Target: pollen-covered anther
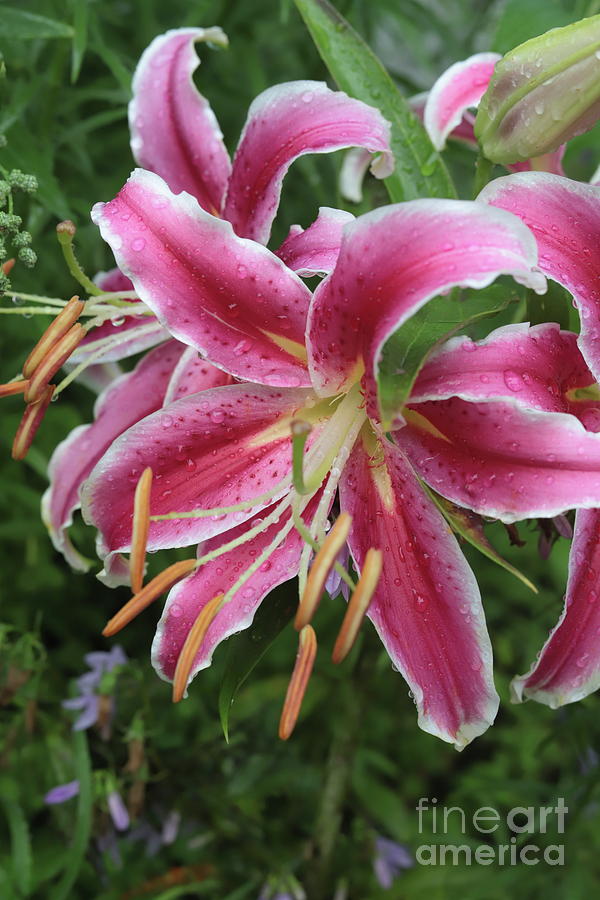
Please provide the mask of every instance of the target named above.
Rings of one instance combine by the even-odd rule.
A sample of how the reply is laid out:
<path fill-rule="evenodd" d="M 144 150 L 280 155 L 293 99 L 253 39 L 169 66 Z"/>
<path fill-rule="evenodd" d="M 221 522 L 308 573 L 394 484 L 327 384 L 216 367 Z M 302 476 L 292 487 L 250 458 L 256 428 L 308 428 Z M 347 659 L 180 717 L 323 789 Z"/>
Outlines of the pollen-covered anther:
<path fill-rule="evenodd" d="M 27 403 L 35 402 L 40 396 L 45 387 L 82 341 L 86 333 L 84 327 L 77 322 L 52 346 L 30 376 L 29 386 L 25 389 L 25 399 Z"/>
<path fill-rule="evenodd" d="M 28 385 L 28 380 L 20 379 L 4 384 L 0 384 L 0 398 L 16 395 L 25 391 Z"/>
<path fill-rule="evenodd" d="M 219 593 L 205 605 L 197 617 L 187 636 L 178 659 L 173 681 L 172 699 L 175 704 L 183 698 L 194 661 L 209 628 L 212 622 L 222 606 L 224 595 Z"/>
<path fill-rule="evenodd" d="M 342 512 L 327 535 L 314 559 L 308 575 L 304 592 L 297 611 L 294 624 L 298 631 L 310 622 L 318 606 L 329 574 L 336 561 L 337 556 L 347 540 L 353 518 L 347 512 Z"/>
<path fill-rule="evenodd" d="M 193 571 L 198 564 L 194 558 L 174 563 L 154 578 L 129 600 L 109 621 L 101 633 L 105 636 L 112 636 L 123 628 L 156 599 L 175 584 Z"/>
<path fill-rule="evenodd" d="M 12 458 L 16 460 L 22 460 L 26 455 L 32 443 L 36 433 L 42 421 L 55 389 L 55 385 L 46 385 L 38 401 L 34 403 L 28 404 L 18 427 L 13 443 L 11 453 Z"/>
<path fill-rule="evenodd" d="M 360 578 L 349 602 L 332 654 L 333 663 L 339 664 L 344 660 L 352 648 L 372 599 L 382 572 L 383 557 L 380 550 L 370 548 L 365 557 Z"/>
<path fill-rule="evenodd" d="M 315 631 L 311 625 L 305 625 L 299 633 L 299 645 L 293 672 L 288 687 L 280 720 L 278 733 L 281 740 L 287 740 L 291 735 L 295 727 L 313 667 L 317 649 L 317 643 Z"/>
<path fill-rule="evenodd" d="M 142 590 L 146 555 L 146 550 L 150 521 L 150 501 L 153 473 L 149 466 L 144 471 L 140 477 L 135 490 L 131 546 L 129 562 L 130 576 L 132 590 L 135 594 Z"/>
<path fill-rule="evenodd" d="M 23 367 L 23 374 L 25 378 L 30 378 L 57 342 L 68 332 L 78 319 L 85 306 L 84 302 L 79 300 L 78 296 L 73 296 L 46 330 L 27 358 Z"/>

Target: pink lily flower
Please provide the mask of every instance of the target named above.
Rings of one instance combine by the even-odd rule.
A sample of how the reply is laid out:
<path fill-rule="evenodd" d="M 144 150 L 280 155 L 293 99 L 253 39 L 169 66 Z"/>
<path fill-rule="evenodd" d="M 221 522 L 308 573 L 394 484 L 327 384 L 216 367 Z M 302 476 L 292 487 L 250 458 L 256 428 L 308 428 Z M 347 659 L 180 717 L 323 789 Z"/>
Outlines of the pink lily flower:
<path fill-rule="evenodd" d="M 229 40 L 219 27 L 175 29 L 155 38 L 143 54 L 134 73 L 129 113 L 132 155 L 141 167 L 159 174 L 174 192 L 188 191 L 210 214 L 229 220 L 238 234 L 267 244 L 277 210 L 283 179 L 293 160 L 308 153 L 327 153 L 353 146 L 364 148 L 369 164 L 377 178 L 384 178 L 393 170 L 393 158 L 389 148 L 389 125 L 377 110 L 319 82 L 299 81 L 277 85 L 264 91 L 253 101 L 232 163 L 229 157 L 218 122 L 207 100 L 198 91 L 191 77 L 200 63 L 194 47 L 201 41 L 226 46 Z M 93 352 L 97 361 L 119 360 L 166 341 L 170 336 L 147 315 L 134 316 L 123 311 L 125 321 L 105 322 L 86 336 L 70 361 L 81 362 Z M 99 289 L 111 292 L 131 291 L 131 282 L 116 269 L 96 277 Z M 323 212 L 321 218 L 329 219 L 329 212 Z M 347 214 L 334 212 L 334 219 Z"/>
<path fill-rule="evenodd" d="M 152 469 L 148 549 L 201 545 L 191 573 L 171 589 L 153 647 L 153 663 L 162 677 L 172 681 L 199 620 L 209 623 L 186 671 L 186 680 L 210 663 L 215 647 L 226 637 L 249 626 L 262 599 L 273 587 L 299 574 L 303 601 L 313 542 L 321 546 L 336 493 L 341 511 L 352 518 L 347 544 L 358 572 L 363 571 L 369 552 L 379 551 L 384 561 L 368 612 L 393 662 L 411 686 L 422 728 L 462 747 L 492 723 L 498 702 L 492 679 L 491 653 L 478 588 L 453 536 L 414 472 L 423 455 L 388 439 L 379 426 L 376 381 L 382 347 L 397 327 L 432 297 L 458 284 L 481 288 L 503 273 L 542 291 L 533 238 L 517 219 L 480 204 L 451 201 L 420 201 L 387 207 L 345 224 L 337 249 L 333 237 L 328 246 L 336 266 L 312 296 L 299 277 L 269 250 L 236 234 L 230 224 L 211 215 L 187 194 L 174 195 L 159 176 L 137 170 L 114 201 L 94 207 L 93 217 L 139 297 L 175 337 L 208 356 L 213 364 L 246 383 L 230 384 L 182 397 L 129 428 L 110 446 L 82 487 L 84 517 L 98 528 L 106 565 L 131 549 L 134 496 L 141 473 Z M 499 459 L 489 462 L 490 443 L 510 413 L 525 436 L 522 449 L 502 448 L 506 466 L 521 462 L 524 480 L 532 465 L 526 449 L 530 435 L 568 435 L 572 417 L 557 413 L 540 427 L 538 409 L 513 408 L 513 394 L 500 377 L 502 403 L 482 398 L 473 386 L 472 416 L 482 418 L 481 405 L 489 407 L 489 426 L 473 430 L 473 465 L 479 478 L 491 480 Z M 486 506 L 486 491 L 471 490 L 480 504 L 510 519 L 536 513 L 541 503 L 566 509 L 565 487 L 529 496 L 500 479 Z M 299 488 L 292 462 L 292 423 L 299 420 L 310 425 L 303 463 L 305 491 Z M 448 403 L 414 395 L 423 413 L 405 410 L 406 425 L 394 435 L 421 433 L 417 423 Z M 311 230 L 291 235 L 286 251 L 297 261 L 316 235 Z M 496 354 L 495 365 L 505 367 L 503 351 Z M 471 375 L 478 389 L 484 386 L 478 372 Z M 274 328 L 285 322 L 276 340 Z"/>

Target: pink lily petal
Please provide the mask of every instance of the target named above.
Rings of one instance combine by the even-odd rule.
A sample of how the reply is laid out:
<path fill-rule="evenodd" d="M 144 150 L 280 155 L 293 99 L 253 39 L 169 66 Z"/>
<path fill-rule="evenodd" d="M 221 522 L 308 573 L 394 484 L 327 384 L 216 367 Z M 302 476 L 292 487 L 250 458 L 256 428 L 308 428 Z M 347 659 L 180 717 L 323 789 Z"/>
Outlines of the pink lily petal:
<path fill-rule="evenodd" d="M 338 91 L 332 91 L 323 82 L 297 81 L 271 87 L 258 96 L 251 105 L 235 156 L 225 207 L 225 216 L 232 224 L 238 235 L 267 243 L 278 206 L 283 178 L 292 162 L 305 153 L 327 153 L 344 148 L 358 146 L 380 155 L 371 166 L 376 177 L 387 177 L 393 169 L 393 159 L 390 149 L 390 126 L 377 110 Z"/>
<path fill-rule="evenodd" d="M 383 451 L 358 443 L 352 453 L 340 485 L 340 506 L 354 517 L 348 545 L 359 569 L 369 547 L 379 548 L 384 554 L 383 572 L 368 613 L 394 665 L 408 682 L 417 706 L 419 727 L 461 748 L 489 727 L 496 715 L 499 701 L 493 685 L 492 653 L 479 592 L 475 579 L 446 523 L 420 485 L 409 463 L 400 451 L 383 438 Z"/>
<path fill-rule="evenodd" d="M 371 155 L 368 151 L 358 148 L 354 148 L 346 152 L 340 171 L 339 180 L 339 190 L 342 197 L 350 202 L 361 203 L 363 194 L 362 187 L 364 179 L 372 159 Z"/>
<path fill-rule="evenodd" d="M 147 354 L 132 372 L 120 376 L 99 396 L 95 407 L 93 424 L 77 426 L 65 440 L 58 445 L 51 458 L 48 471 L 50 484 L 42 499 L 42 516 L 54 545 L 65 557 L 73 568 L 84 570 L 90 567 L 73 546 L 68 535 L 73 513 L 80 505 L 80 487 L 97 462 L 120 434 L 140 419 L 161 407 L 173 368 L 186 347 L 175 341 L 170 341 Z"/>
<path fill-rule="evenodd" d="M 163 407 L 185 396 L 213 387 L 221 386 L 231 383 L 231 377 L 217 369 L 199 355 L 193 347 L 186 347 L 173 370 L 171 378 L 166 389 Z"/>
<path fill-rule="evenodd" d="M 99 394 L 113 382 L 118 377 L 122 374 L 122 370 L 116 361 L 110 363 L 92 364 L 82 371 L 76 379 L 78 383 L 82 384 L 95 393 Z M 67 362 L 63 367 L 67 374 L 75 368 L 75 363 Z"/>
<path fill-rule="evenodd" d="M 190 628 L 203 607 L 214 597 L 231 589 L 240 576 L 271 543 L 289 520 L 289 511 L 263 532 L 230 552 L 206 564 L 175 586 L 169 594 L 152 646 L 152 662 L 159 676 L 168 681 L 172 680 L 180 653 Z M 303 541 L 296 529 L 292 529 L 287 537 L 216 616 L 209 628 L 194 662 L 190 677 L 190 682 L 199 671 L 209 666 L 216 647 L 226 638 L 249 627 L 264 597 L 276 586 L 294 577 L 298 571 Z M 244 534 L 257 520 L 252 520 L 200 546 L 199 554 L 207 553 L 228 541 Z M 319 498 L 312 500 L 303 516 L 309 522 Z M 267 515 L 273 510 L 271 506 L 263 514 Z"/>
<path fill-rule="evenodd" d="M 600 380 L 600 270 L 597 264 L 597 248 L 600 237 L 600 187 L 580 183 L 564 177 L 543 173 L 524 173 L 497 179 L 486 186 L 477 199 L 509 211 L 519 216 L 535 235 L 539 251 L 539 266 L 546 275 L 557 281 L 571 292 L 581 319 L 580 349 L 596 380 Z"/>
<path fill-rule="evenodd" d="M 395 441 L 408 456 L 419 475 L 433 488 L 447 498 L 478 513 L 510 522 L 529 517 L 552 517 L 572 508 L 600 506 L 600 434 L 587 431 L 579 419 L 567 413 L 532 410 L 521 407 L 511 400 L 475 403 L 456 398 L 417 404 L 406 415 L 408 425 L 394 433 Z"/>
<path fill-rule="evenodd" d="M 598 652 L 598 636 L 600 632 L 600 594 L 598 590 L 598 568 L 600 564 L 600 509 L 577 511 L 574 536 L 570 555 L 569 574 L 564 608 L 557 624 L 551 633 L 536 661 L 525 675 L 515 678 L 512 683 L 513 699 L 518 702 L 530 698 L 555 708 L 581 699 L 600 687 L 600 658 Z"/>
<path fill-rule="evenodd" d="M 152 320 L 147 316 L 126 316 L 120 324 L 114 324 L 110 321 L 91 330 L 84 338 L 80 345 L 70 357 L 70 362 L 75 363 L 81 362 L 94 351 L 86 349 L 86 345 L 101 339 L 117 337 L 131 330 L 132 334 L 131 340 L 110 349 L 96 358 L 100 362 L 106 362 L 120 360 L 146 350 L 169 339 L 169 333 L 156 321 L 156 330 L 138 337 L 134 332 L 141 326 L 147 326 Z M 99 288 L 106 292 L 120 292 L 133 290 L 133 284 L 117 267 L 107 272 L 100 273 L 96 276 L 95 281 Z"/>
<path fill-rule="evenodd" d="M 101 532 L 103 548 L 112 553 L 129 549 L 134 491 L 141 472 L 149 466 L 154 470 L 150 509 L 152 516 L 201 508 L 210 509 L 239 504 L 265 493 L 284 479 L 291 469 L 291 421 L 300 409 L 315 404 L 312 392 L 298 389 L 276 390 L 254 385 L 233 384 L 186 396 L 139 422 L 114 442 L 91 474 L 82 491 L 83 516 Z M 150 523 L 148 550 L 187 546 L 217 535 L 254 516 L 268 504 L 270 499 L 246 510 L 204 518 L 172 519 Z M 311 438 L 319 433 L 318 423 Z"/>
<path fill-rule="evenodd" d="M 213 214 L 221 212 L 231 167 L 229 158 L 218 123 L 208 102 L 196 89 L 192 76 L 199 64 L 194 44 L 204 40 L 227 46 L 227 37 L 219 27 L 207 28 L 185 28 L 172 30 L 154 39 L 142 55 L 133 78 L 133 97 L 129 106 L 129 117 L 132 153 L 138 165 L 160 175 L 174 193 L 186 191 L 196 197 L 202 207 Z"/>
<path fill-rule="evenodd" d="M 383 346 L 394 331 L 431 298 L 457 285 L 480 288 L 490 284 L 499 274 L 510 274 L 519 282 L 543 291 L 545 284 L 543 276 L 535 270 L 536 250 L 532 236 L 515 217 L 481 216 L 481 204 L 449 200 L 417 200 L 382 208 L 360 217 L 345 227 L 338 262 L 332 275 L 320 284 L 315 292 L 309 313 L 307 342 L 312 380 L 318 393 L 327 396 L 348 388 L 366 370 L 370 412 L 375 416 L 376 377 Z"/>
<path fill-rule="evenodd" d="M 273 254 L 263 246 L 236 236 L 229 223 L 206 213 L 189 194 L 173 195 L 159 176 L 137 169 L 113 201 L 95 206 L 91 214 L 104 238 L 111 246 L 121 269 L 131 278 L 139 295 L 173 336 L 197 349 L 217 366 L 238 377 L 272 386 L 300 386 L 309 384 L 309 377 L 303 360 L 305 323 L 310 296 L 309 288 Z"/>
<path fill-rule="evenodd" d="M 479 53 L 453 65 L 435 82 L 428 95 L 424 110 L 424 125 L 434 146 L 438 150 L 443 149 L 447 138 L 456 127 L 460 125 L 465 111 L 478 105 L 486 90 L 493 73 L 494 68 L 501 55 L 494 53 Z"/>
<path fill-rule="evenodd" d="M 297 225 L 292 226 L 288 236 L 276 252 L 277 256 L 291 269 L 299 275 L 305 277 L 322 274 L 330 274 L 335 266 L 339 253 L 344 226 L 356 218 L 350 213 L 345 211 L 327 207 L 321 207 L 317 218 L 306 230 Z"/>
<path fill-rule="evenodd" d="M 526 323 L 501 327 L 490 333 L 484 340 L 477 342 L 462 336 L 451 339 L 430 356 L 420 373 L 411 392 L 410 399 L 411 404 L 434 400 L 444 400 L 454 396 L 473 402 L 495 399 L 507 399 L 525 408 L 579 414 L 583 404 L 568 397 L 567 393 L 575 389 L 587 387 L 594 381 L 578 349 L 576 335 L 562 330 L 555 323 L 545 323 L 531 327 Z"/>

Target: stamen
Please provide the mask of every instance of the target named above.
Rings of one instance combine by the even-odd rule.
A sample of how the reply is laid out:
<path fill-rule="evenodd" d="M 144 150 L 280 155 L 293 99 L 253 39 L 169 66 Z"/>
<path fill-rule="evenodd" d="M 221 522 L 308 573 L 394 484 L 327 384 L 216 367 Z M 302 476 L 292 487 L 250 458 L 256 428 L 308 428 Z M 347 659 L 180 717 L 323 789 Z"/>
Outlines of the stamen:
<path fill-rule="evenodd" d="M 125 604 L 117 614 L 109 620 L 102 633 L 105 636 L 111 636 L 117 633 L 137 616 L 141 612 L 162 594 L 197 568 L 197 561 L 191 559 L 174 563 L 154 578 Z"/>
<path fill-rule="evenodd" d="M 81 314 L 85 305 L 77 296 L 73 296 L 44 333 L 29 355 L 23 367 L 23 374 L 26 379 L 30 377 L 54 346 L 69 330 L 75 323 Z"/>
<path fill-rule="evenodd" d="M 8 275 L 11 271 L 15 264 L 16 260 L 14 257 L 5 261 L 0 267 L 3 274 Z"/>
<path fill-rule="evenodd" d="M 270 500 L 290 486 L 290 478 L 288 476 L 279 482 L 271 490 L 245 501 L 230 506 L 210 508 L 199 508 L 187 511 L 164 513 L 166 514 L 157 514 L 150 517 L 150 521 L 160 521 L 178 519 L 205 518 L 227 514 L 234 512 L 247 510 L 263 504 L 266 501 Z"/>
<path fill-rule="evenodd" d="M 301 420 L 295 420 L 291 422 L 292 444 L 292 477 L 294 488 L 299 495 L 305 495 L 311 492 L 305 483 L 303 466 L 304 462 L 304 449 L 312 428 L 310 424 Z"/>
<path fill-rule="evenodd" d="M 55 343 L 31 375 L 29 385 L 25 392 L 25 402 L 36 402 L 44 388 L 67 360 L 81 342 L 86 333 L 84 327 L 77 322 Z"/>
<path fill-rule="evenodd" d="M 173 683 L 172 699 L 175 704 L 183 698 L 194 661 L 210 625 L 220 609 L 223 601 L 223 594 L 218 594 L 205 605 L 197 617 L 186 638 L 177 662 Z"/>
<path fill-rule="evenodd" d="M 299 646 L 293 672 L 287 690 L 279 725 L 279 738 L 286 741 L 291 735 L 295 727 L 309 680 L 313 667 L 317 649 L 316 633 L 310 624 L 301 629 L 299 636 Z"/>
<path fill-rule="evenodd" d="M 11 455 L 14 460 L 20 460 L 24 459 L 31 445 L 54 393 L 55 388 L 52 384 L 45 387 L 45 388 L 39 400 L 35 403 L 29 404 L 26 408 L 16 433 L 12 447 Z"/>
<path fill-rule="evenodd" d="M 84 360 L 75 367 L 58 385 L 56 391 L 57 396 L 88 367 L 109 351 L 120 345 L 155 331 L 157 327 L 157 321 L 150 324 L 130 329 L 116 337 L 104 338 L 85 345 L 86 356 Z"/>
<path fill-rule="evenodd" d="M 29 383 L 27 380 L 19 379 L 8 383 L 0 385 L 0 398 L 22 393 L 26 390 Z"/>
<path fill-rule="evenodd" d="M 303 595 L 297 611 L 294 624 L 296 629 L 300 630 L 310 622 L 320 601 L 326 580 L 335 562 L 337 557 L 347 538 L 351 527 L 352 519 L 348 513 L 342 512 L 330 530 L 314 560 L 310 570 Z"/>
<path fill-rule="evenodd" d="M 91 295 L 99 295 L 104 292 L 85 274 L 74 253 L 73 240 L 76 233 L 76 225 L 70 220 L 65 220 L 56 226 L 57 237 L 61 247 L 66 264 L 71 274 L 78 283 Z"/>
<path fill-rule="evenodd" d="M 344 660 L 352 648 L 381 576 L 383 557 L 380 550 L 370 548 L 365 557 L 361 575 L 356 588 L 349 602 L 332 654 L 333 663 L 339 664 Z"/>
<path fill-rule="evenodd" d="M 129 561 L 130 575 L 132 591 L 137 594 L 142 589 L 145 563 L 147 541 L 150 522 L 149 516 L 150 510 L 150 499 L 153 474 L 152 469 L 148 466 L 141 475 L 135 490 L 131 549 Z"/>

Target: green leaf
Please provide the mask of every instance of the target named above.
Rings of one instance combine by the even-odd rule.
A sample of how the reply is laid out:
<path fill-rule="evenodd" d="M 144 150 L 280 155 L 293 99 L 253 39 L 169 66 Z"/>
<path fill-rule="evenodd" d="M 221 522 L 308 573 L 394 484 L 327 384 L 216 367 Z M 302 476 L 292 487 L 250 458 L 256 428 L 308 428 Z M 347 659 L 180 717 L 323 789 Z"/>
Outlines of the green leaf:
<path fill-rule="evenodd" d="M 78 78 L 87 45 L 88 31 L 88 0 L 74 0 L 73 27 L 74 31 L 72 48 L 71 71 L 71 83 L 75 83 Z"/>
<path fill-rule="evenodd" d="M 16 790 L 11 790 L 8 785 L 4 783 L 2 793 L 2 803 L 8 824 L 10 834 L 13 881 L 18 890 L 20 896 L 29 896 L 31 890 L 32 872 L 32 857 L 29 830 L 24 812 L 16 794 Z"/>
<path fill-rule="evenodd" d="M 485 534 L 481 517 L 467 509 L 459 507 L 436 493 L 423 484 L 423 486 L 453 530 L 488 558 L 516 577 L 532 591 L 537 594 L 539 589 L 521 572 L 501 556 L 490 543 Z"/>
<path fill-rule="evenodd" d="M 543 295 L 539 295 L 529 288 L 526 293 L 527 309 L 527 321 L 532 325 L 548 322 L 557 322 L 562 329 L 568 330 L 570 326 L 570 310 L 572 309 L 571 296 L 563 287 L 552 281 L 548 281 L 547 292 Z"/>
<path fill-rule="evenodd" d="M 379 109 L 392 126 L 391 144 L 396 164 L 395 170 L 385 181 L 391 200 L 395 202 L 423 197 L 456 197 L 456 192 L 445 165 L 431 143 L 425 130 L 379 60 L 360 36 L 327 0 L 295 0 L 296 5 L 305 22 L 321 56 L 339 87 L 351 96 Z"/>
<path fill-rule="evenodd" d="M 265 653 L 291 619 L 297 607 L 297 599 L 288 583 L 280 589 L 273 591 L 262 603 L 255 617 L 251 628 L 239 634 L 235 639 L 231 639 L 218 701 L 220 718 L 225 738 L 229 741 L 229 718 L 231 706 L 240 687 Z"/>
<path fill-rule="evenodd" d="M 73 840 L 67 854 L 67 860 L 62 879 L 50 895 L 50 900 L 68 900 L 72 895 L 72 890 L 84 862 L 91 833 L 93 804 L 91 763 L 85 731 L 73 731 L 75 771 L 76 777 L 79 782 L 79 790 L 77 812 Z"/>
<path fill-rule="evenodd" d="M 28 40 L 44 38 L 73 38 L 73 28 L 68 24 L 26 11 L 3 6 L 0 12 L 0 40 Z"/>
<path fill-rule="evenodd" d="M 497 283 L 483 291 L 468 291 L 434 298 L 406 321 L 390 338 L 385 345 L 378 373 L 378 394 L 383 426 L 387 431 L 406 402 L 418 373 L 431 352 L 445 340 L 466 326 L 482 318 L 496 314 L 519 299 L 514 289 Z"/>

